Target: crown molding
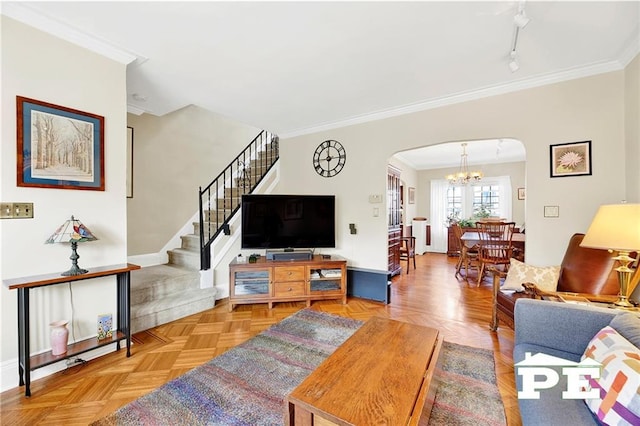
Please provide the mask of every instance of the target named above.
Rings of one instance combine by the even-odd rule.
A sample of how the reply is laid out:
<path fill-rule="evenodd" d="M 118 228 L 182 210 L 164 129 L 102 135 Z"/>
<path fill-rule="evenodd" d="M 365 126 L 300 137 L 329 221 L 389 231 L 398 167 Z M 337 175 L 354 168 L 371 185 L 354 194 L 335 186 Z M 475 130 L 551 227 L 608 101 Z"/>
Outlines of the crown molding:
<path fill-rule="evenodd" d="M 640 52 L 640 33 L 634 37 L 630 43 L 628 43 L 627 47 L 622 50 L 619 56 L 619 62 L 623 68 L 627 66 Z"/>
<path fill-rule="evenodd" d="M 147 111 L 136 106 L 128 103 L 127 106 L 127 112 L 135 115 L 139 116 L 147 112 Z"/>
<path fill-rule="evenodd" d="M 395 108 L 352 117 L 347 119 L 324 123 L 316 126 L 278 133 L 281 138 L 290 138 L 329 130 L 398 116 L 445 106 L 518 91 L 576 79 L 619 70 L 624 68 L 620 61 L 616 60 L 593 64 L 587 66 L 521 80 L 506 84 L 502 84 L 428 100 Z"/>
<path fill-rule="evenodd" d="M 139 59 L 139 56 L 100 39 L 72 27 L 67 24 L 49 17 L 31 4 L 14 2 L 2 2 L 0 13 L 6 16 L 72 43 L 92 51 L 113 60 L 126 65 Z"/>

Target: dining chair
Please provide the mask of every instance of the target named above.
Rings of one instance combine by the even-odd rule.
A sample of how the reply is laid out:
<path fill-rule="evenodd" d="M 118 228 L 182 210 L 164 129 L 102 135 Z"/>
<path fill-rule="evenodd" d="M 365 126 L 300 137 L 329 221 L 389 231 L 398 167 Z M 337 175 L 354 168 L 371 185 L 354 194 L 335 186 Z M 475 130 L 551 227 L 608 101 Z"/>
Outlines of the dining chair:
<path fill-rule="evenodd" d="M 502 270 L 507 272 L 513 252 L 512 238 L 515 226 L 515 222 L 481 221 L 476 223 L 480 239 L 478 255 L 480 266 L 478 276 L 477 287 L 482 282 L 485 270 L 487 265 L 497 266 L 502 265 Z"/>
<path fill-rule="evenodd" d="M 462 240 L 463 232 L 462 228 L 458 223 L 450 225 L 453 229 L 454 235 L 458 242 L 459 248 L 459 256 L 456 268 L 455 276 L 461 275 L 462 277 L 461 270 L 464 265 L 465 272 L 464 276 L 467 280 L 470 267 L 479 270 L 478 253 L 478 245 L 476 244 L 468 246 L 466 242 Z"/>
<path fill-rule="evenodd" d="M 412 259 L 413 261 L 414 270 L 416 269 L 415 250 L 415 245 L 416 237 L 411 236 L 407 237 L 402 237 L 402 243 L 400 249 L 400 261 L 406 260 L 407 264 L 407 275 L 410 270 L 410 263 Z"/>

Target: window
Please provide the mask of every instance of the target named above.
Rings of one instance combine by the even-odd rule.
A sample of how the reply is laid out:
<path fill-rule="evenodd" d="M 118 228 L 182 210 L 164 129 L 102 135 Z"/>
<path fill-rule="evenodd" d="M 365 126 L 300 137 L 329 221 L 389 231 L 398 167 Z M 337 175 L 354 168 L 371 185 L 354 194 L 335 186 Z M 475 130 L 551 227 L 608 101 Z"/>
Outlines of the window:
<path fill-rule="evenodd" d="M 511 217 L 511 187 L 509 177 L 498 177 L 496 178 L 487 178 L 480 182 L 471 184 L 464 186 L 449 186 L 446 191 L 446 217 L 456 217 L 459 219 L 466 219 L 471 217 L 484 210 L 490 216 L 502 217 L 507 219 Z"/>
<path fill-rule="evenodd" d="M 462 202 L 462 187 L 457 186 L 453 187 L 449 187 L 447 190 L 446 215 L 446 217 L 456 217 L 461 218 L 463 205 Z"/>
<path fill-rule="evenodd" d="M 483 210 L 488 212 L 490 216 L 501 216 L 500 195 L 500 186 L 496 185 L 477 184 L 472 186 L 471 190 L 473 191 L 473 199 L 472 206 L 474 215 Z"/>

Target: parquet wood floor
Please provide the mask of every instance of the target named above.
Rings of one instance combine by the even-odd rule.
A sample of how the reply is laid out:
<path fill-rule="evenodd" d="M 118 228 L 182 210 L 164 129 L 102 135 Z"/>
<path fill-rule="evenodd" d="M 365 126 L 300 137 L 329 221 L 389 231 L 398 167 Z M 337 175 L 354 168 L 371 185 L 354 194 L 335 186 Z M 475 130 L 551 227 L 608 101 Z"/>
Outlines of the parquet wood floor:
<path fill-rule="evenodd" d="M 168 381 L 205 362 L 253 336 L 304 307 L 304 303 L 277 303 L 271 311 L 263 304 L 239 306 L 230 314 L 226 301 L 221 301 L 215 308 L 135 335 L 131 358 L 126 358 L 124 351 L 115 352 L 32 383 L 32 397 L 24 398 L 22 388 L 15 388 L 1 394 L 1 425 L 86 425 Z M 393 278 L 391 303 L 387 305 L 362 299 L 350 298 L 345 306 L 333 301 L 314 302 L 311 308 L 365 321 L 375 315 L 438 328 L 447 341 L 494 350 L 499 389 L 502 394 L 509 426 L 521 425 L 517 404 L 512 363 L 513 331 L 502 325 L 496 333 L 489 330 L 491 307 L 490 283 L 488 279 L 478 289 L 472 276 L 469 283 L 454 277 L 456 259 L 440 254 L 430 253 L 417 257 L 417 269 Z"/>

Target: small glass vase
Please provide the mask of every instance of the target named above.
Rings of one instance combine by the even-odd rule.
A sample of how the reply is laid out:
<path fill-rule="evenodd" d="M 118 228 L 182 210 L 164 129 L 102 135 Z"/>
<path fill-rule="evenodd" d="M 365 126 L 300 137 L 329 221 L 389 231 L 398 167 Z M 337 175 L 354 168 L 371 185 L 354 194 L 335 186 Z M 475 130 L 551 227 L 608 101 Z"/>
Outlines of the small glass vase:
<path fill-rule="evenodd" d="M 58 320 L 60 321 L 51 322 L 50 324 L 51 330 L 50 335 L 50 339 L 52 355 L 56 356 L 65 354 L 67 352 L 67 348 L 69 331 L 66 327 L 69 321 L 65 320 Z"/>

